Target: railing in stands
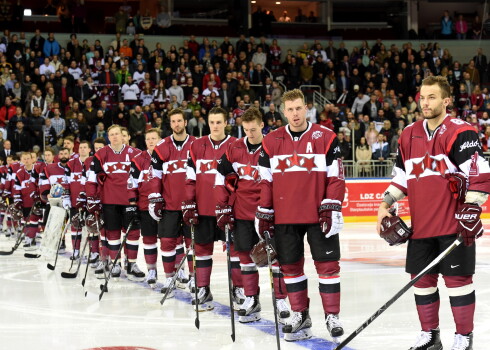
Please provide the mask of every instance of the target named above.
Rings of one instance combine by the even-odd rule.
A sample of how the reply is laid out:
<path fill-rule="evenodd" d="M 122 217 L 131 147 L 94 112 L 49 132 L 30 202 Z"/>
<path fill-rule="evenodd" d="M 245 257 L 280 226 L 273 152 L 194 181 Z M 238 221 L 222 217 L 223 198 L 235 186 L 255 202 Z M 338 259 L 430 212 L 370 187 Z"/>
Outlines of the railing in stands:
<path fill-rule="evenodd" d="M 322 92 L 322 87 L 319 85 L 300 85 L 299 88 L 302 91 L 307 90 L 311 90 L 318 91 L 318 89 L 321 94 Z"/>
<path fill-rule="evenodd" d="M 313 101 L 314 105 L 319 113 L 320 113 L 324 110 L 324 106 L 327 104 L 331 104 L 333 103 L 324 96 L 324 95 L 317 91 L 314 91 L 313 96 Z"/>
<path fill-rule="evenodd" d="M 283 92 L 286 92 L 288 90 L 285 84 L 283 83 L 281 82 L 283 81 L 278 80 L 277 81 L 280 87 L 281 86 L 283 90 Z"/>
<path fill-rule="evenodd" d="M 388 159 L 386 160 L 364 160 L 360 161 L 344 160 L 343 162 L 344 170 L 344 174 L 346 178 L 383 178 L 390 177 L 391 175 L 394 164 L 392 160 Z"/>

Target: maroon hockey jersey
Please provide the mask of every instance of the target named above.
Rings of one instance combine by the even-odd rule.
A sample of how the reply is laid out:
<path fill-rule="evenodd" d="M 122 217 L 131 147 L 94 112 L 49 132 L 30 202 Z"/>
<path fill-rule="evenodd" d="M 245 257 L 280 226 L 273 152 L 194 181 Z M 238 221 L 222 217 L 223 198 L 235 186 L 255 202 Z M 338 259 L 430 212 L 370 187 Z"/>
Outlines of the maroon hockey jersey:
<path fill-rule="evenodd" d="M 216 175 L 215 192 L 216 201 L 218 205 L 226 205 L 229 203 L 231 192 L 224 186 L 225 176 L 231 173 L 236 173 L 239 179 L 235 193 L 235 199 L 233 207 L 234 213 L 234 218 L 242 220 L 254 220 L 256 211 L 259 204 L 260 190 L 259 183 L 260 177 L 258 167 L 258 161 L 262 146 L 259 144 L 252 154 L 247 147 L 247 138 L 245 137 L 230 143 L 218 166 L 218 174 Z"/>
<path fill-rule="evenodd" d="M 431 136 L 428 131 L 426 120 L 416 122 L 406 127 L 399 140 L 399 147 L 395 166 L 393 172 L 392 184 L 408 196 L 413 234 L 412 238 L 416 239 L 454 234 L 458 232 L 458 223 L 454 217 L 457 207 L 457 200 L 453 198 L 445 175 L 449 173 L 462 172 L 467 176 L 469 182 L 467 190 L 490 193 L 490 169 L 488 163 L 483 157 L 480 141 L 474 128 L 469 124 L 459 119 L 452 118 L 448 115 Z"/>
<path fill-rule="evenodd" d="M 289 126 L 282 127 L 267 135 L 263 141 L 263 148 L 259 161 L 261 195 L 260 202 L 261 207 L 275 209 L 275 224 L 308 224 L 319 223 L 318 209 L 323 199 L 331 199 L 343 202 L 345 190 L 345 182 L 342 162 L 336 134 L 328 128 L 314 124 L 308 123 L 307 129 L 299 138 L 294 136 L 290 133 Z"/>
<path fill-rule="evenodd" d="M 5 185 L 7 178 L 8 173 L 8 169 L 7 166 L 3 165 L 1 166 L 0 167 L 0 193 L 3 193 L 4 188 L 5 190 Z"/>
<path fill-rule="evenodd" d="M 87 175 L 86 190 L 87 197 L 97 197 L 99 185 L 101 187 L 100 192 L 100 201 L 104 204 L 128 205 L 127 184 L 130 168 L 131 161 L 140 151 L 130 146 L 124 145 L 120 152 L 116 152 L 108 145 L 96 152 Z"/>
<path fill-rule="evenodd" d="M 33 204 L 33 200 L 30 195 L 37 190 L 36 183 L 36 179 L 34 169 L 28 171 L 25 167 L 21 167 L 16 173 L 15 179 L 15 183 L 13 189 L 13 194 L 14 202 L 21 201 L 23 208 L 31 208 Z"/>
<path fill-rule="evenodd" d="M 187 171 L 185 200 L 195 200 L 197 204 L 198 214 L 206 216 L 215 216 L 216 202 L 212 192 L 214 187 L 217 170 L 218 162 L 230 143 L 234 142 L 237 138 L 228 136 L 218 144 L 215 144 L 209 135 L 198 139 L 193 142 L 190 148 L 190 154 Z"/>
<path fill-rule="evenodd" d="M 11 194 L 15 183 L 15 179 L 17 171 L 23 166 L 20 162 L 16 161 L 17 162 L 13 162 L 8 166 L 7 173 L 5 183 L 4 190 L 6 193 Z"/>
<path fill-rule="evenodd" d="M 151 167 L 152 163 L 152 158 L 148 151 L 143 151 L 131 160 L 131 165 L 130 172 L 127 184 L 127 188 L 128 202 L 137 202 L 140 210 L 148 211 L 148 195 L 153 192 L 153 187 L 150 181 L 153 175 Z"/>
<path fill-rule="evenodd" d="M 92 157 L 87 157 L 84 163 L 80 160 L 82 159 L 78 157 L 72 159 L 68 161 L 67 166 L 69 170 L 69 177 L 68 177 L 70 193 L 70 197 L 72 208 L 76 206 L 77 199 L 80 193 L 85 191 L 86 175 L 92 161 Z"/>
<path fill-rule="evenodd" d="M 43 172 L 40 173 L 38 185 L 40 194 L 44 193 L 45 197 L 50 191 L 52 185 L 56 184 L 60 184 L 64 187 L 67 192 L 69 191 L 69 170 L 67 167 L 63 167 L 60 163 L 47 164 Z M 43 196 L 40 197 L 43 198 Z"/>
<path fill-rule="evenodd" d="M 152 186 L 152 192 L 157 193 L 161 193 L 165 201 L 165 206 L 166 210 L 180 211 L 182 203 L 185 199 L 185 186 L 187 166 L 191 144 L 197 139 L 193 136 L 188 135 L 186 139 L 181 144 L 177 145 L 172 135 L 160 141 L 153 151 L 152 157 L 153 179 L 151 180 Z"/>

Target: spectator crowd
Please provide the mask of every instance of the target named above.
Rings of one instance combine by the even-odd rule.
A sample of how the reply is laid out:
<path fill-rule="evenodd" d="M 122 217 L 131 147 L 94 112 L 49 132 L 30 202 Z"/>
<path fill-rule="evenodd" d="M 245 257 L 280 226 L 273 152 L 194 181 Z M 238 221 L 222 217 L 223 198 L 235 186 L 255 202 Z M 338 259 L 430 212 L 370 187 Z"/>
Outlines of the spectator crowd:
<path fill-rule="evenodd" d="M 91 43 L 73 33 L 68 42 L 58 42 L 54 33 L 43 34 L 38 30 L 31 38 L 5 30 L 0 40 L 0 149 L 7 139 L 12 152 L 28 151 L 35 147 L 60 147 L 63 137 L 71 135 L 78 142 L 107 137 L 105 130 L 114 123 L 128 128 L 134 146 L 144 149 L 144 133 L 147 128 L 160 128 L 163 137 L 171 134 L 166 112 L 178 107 L 186 112 L 188 133 L 197 136 L 208 135 L 207 114 L 212 107 L 224 107 L 229 113 L 227 133 L 239 137 L 244 136 L 240 117 L 249 106 L 256 106 L 262 111 L 264 123 L 263 133 L 267 134 L 286 123 L 280 111 L 280 99 L 284 90 L 304 86 L 304 92 L 311 97 L 311 85 L 319 87 L 326 103 L 319 105 L 308 101 L 308 120 L 336 130 L 344 159 L 357 161 L 384 160 L 396 151 L 396 143 L 403 128 L 420 118 L 417 105 L 421 80 L 430 75 L 446 76 L 453 88 L 453 101 L 450 113 L 469 122 L 480 132 L 484 149 L 490 147 L 490 96 L 488 92 L 489 73 L 487 59 L 482 49 L 468 56 L 465 62 L 455 61 L 450 52 L 439 43 L 423 43 L 415 48 L 409 41 L 400 47 L 379 40 L 371 47 L 365 40 L 349 51 L 343 42 L 328 41 L 325 45 L 319 41 L 304 44 L 295 52 L 282 50 L 277 39 L 256 38 L 241 36 L 232 42 L 227 36 L 220 43 L 203 38 L 199 40 L 192 36 L 167 48 L 161 46 L 147 47 L 144 38 L 135 33 L 129 40 L 117 33 L 109 47 L 103 47 L 98 39 Z M 362 171 L 369 172 L 367 162 Z"/>

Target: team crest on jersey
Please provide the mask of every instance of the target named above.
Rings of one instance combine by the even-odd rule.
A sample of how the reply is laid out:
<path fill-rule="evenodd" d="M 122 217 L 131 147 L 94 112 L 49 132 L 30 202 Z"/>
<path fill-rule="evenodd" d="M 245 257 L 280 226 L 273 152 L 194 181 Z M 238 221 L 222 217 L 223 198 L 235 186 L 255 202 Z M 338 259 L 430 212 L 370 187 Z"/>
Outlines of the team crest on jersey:
<path fill-rule="evenodd" d="M 130 147 L 128 150 L 128 153 L 133 153 L 133 151 Z"/>
<path fill-rule="evenodd" d="M 443 135 L 447 130 L 447 128 L 445 124 L 444 123 L 441 127 L 440 132 L 439 130 L 439 135 Z"/>
<path fill-rule="evenodd" d="M 323 132 L 321 131 L 316 131 L 312 133 L 312 138 L 313 140 L 321 138 L 323 136 Z"/>
<path fill-rule="evenodd" d="M 479 174 L 478 160 L 479 156 L 478 152 L 475 152 L 471 157 L 471 162 L 469 172 L 469 176 L 478 176 Z"/>
<path fill-rule="evenodd" d="M 410 175 L 414 175 L 417 180 L 419 180 L 419 178 L 426 170 L 430 170 L 434 172 L 440 172 L 441 176 L 445 176 L 445 174 L 448 169 L 444 159 L 438 160 L 426 153 L 424 157 L 420 162 L 416 162 L 412 160 L 412 170 Z"/>

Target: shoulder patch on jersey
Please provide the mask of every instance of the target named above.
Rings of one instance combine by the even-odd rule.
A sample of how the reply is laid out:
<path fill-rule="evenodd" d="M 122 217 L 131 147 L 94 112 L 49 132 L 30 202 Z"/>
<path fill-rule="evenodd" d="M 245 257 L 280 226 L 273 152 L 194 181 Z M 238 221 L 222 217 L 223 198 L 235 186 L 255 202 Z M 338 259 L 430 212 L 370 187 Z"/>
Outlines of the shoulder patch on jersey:
<path fill-rule="evenodd" d="M 314 131 L 312 134 L 312 138 L 313 140 L 321 138 L 323 136 L 323 132 L 321 131 Z"/>
<path fill-rule="evenodd" d="M 128 151 L 128 153 L 133 153 L 133 149 L 131 148 L 129 148 Z"/>

